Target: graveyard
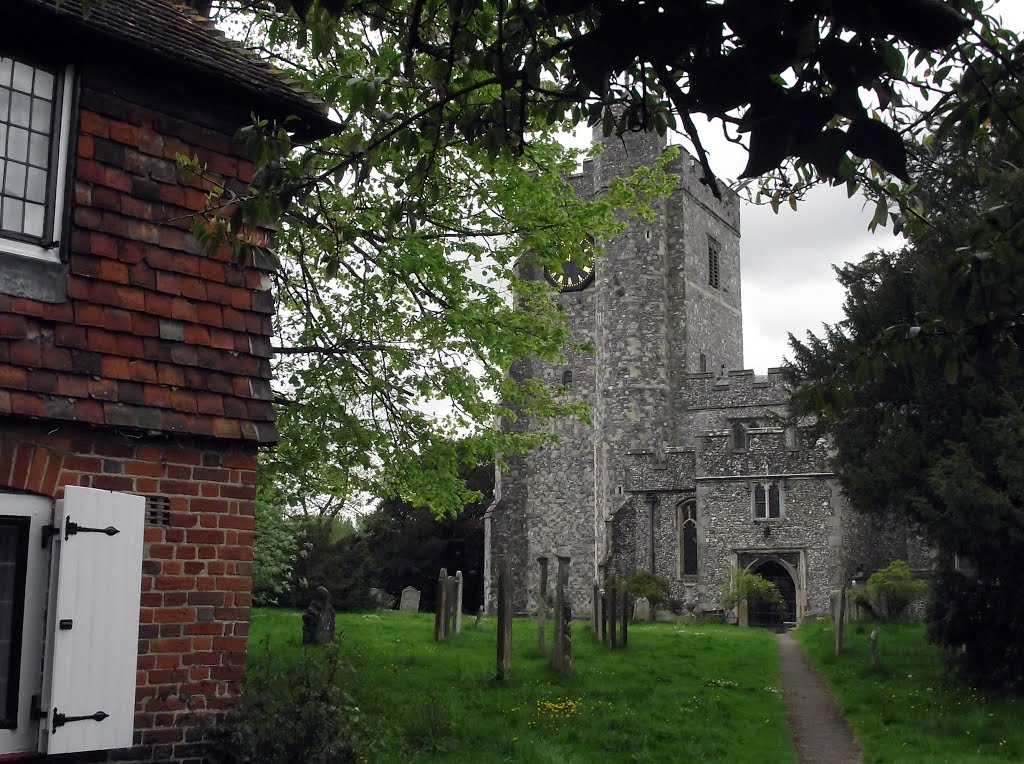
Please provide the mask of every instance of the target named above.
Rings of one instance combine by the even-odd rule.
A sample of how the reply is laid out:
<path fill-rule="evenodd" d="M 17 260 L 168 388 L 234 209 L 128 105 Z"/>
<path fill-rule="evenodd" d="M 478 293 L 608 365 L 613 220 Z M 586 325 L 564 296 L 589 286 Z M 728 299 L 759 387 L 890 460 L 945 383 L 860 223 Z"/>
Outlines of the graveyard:
<path fill-rule="evenodd" d="M 496 680 L 497 618 L 464 615 L 462 632 L 435 642 L 435 614 L 382 611 L 337 614 L 338 653 L 346 669 L 338 676 L 358 711 L 350 720 L 354 745 L 366 762 L 528 761 L 533 762 L 658 762 L 688 760 L 783 763 L 797 761 L 778 684 L 778 645 L 772 632 L 712 623 L 632 623 L 627 648 L 613 650 L 596 639 L 587 620 L 574 621 L 574 673 L 570 679 L 551 668 L 552 621 L 546 621 L 546 655 L 538 651 L 537 619 L 517 618 L 512 621 L 512 656 L 505 681 Z M 1019 700 L 987 696 L 965 687 L 944 672 L 938 651 L 925 644 L 922 624 L 850 625 L 841 657 L 834 655 L 834 627 L 828 621 L 803 626 L 795 634 L 837 696 L 862 745 L 865 762 L 956 763 L 1020 761 L 1024 755 L 1024 728 Z M 284 675 L 325 648 L 302 648 L 302 611 L 265 608 L 254 610 L 249 668 L 268 660 Z M 868 639 L 872 627 L 880 632 L 880 667 L 869 666 Z"/>

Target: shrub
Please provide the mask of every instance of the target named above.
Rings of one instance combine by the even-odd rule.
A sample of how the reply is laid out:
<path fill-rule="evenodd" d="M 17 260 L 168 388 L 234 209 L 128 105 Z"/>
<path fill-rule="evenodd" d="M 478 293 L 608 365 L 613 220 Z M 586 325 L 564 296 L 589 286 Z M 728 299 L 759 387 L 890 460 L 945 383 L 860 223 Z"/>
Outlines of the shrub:
<path fill-rule="evenodd" d="M 774 583 L 754 573 L 744 570 L 733 572 L 728 583 L 725 587 L 722 594 L 722 607 L 728 611 L 744 601 L 761 603 L 769 606 L 778 613 L 785 613 L 785 603 L 779 590 Z"/>
<path fill-rule="evenodd" d="M 265 644 L 265 654 L 249 661 L 245 690 L 235 708 L 215 725 L 209 733 L 207 759 L 212 764 L 290 764 L 297 762 L 320 764 L 355 762 L 358 757 L 352 738 L 352 726 L 358 719 L 358 709 L 342 687 L 345 668 L 340 655 L 340 642 L 336 639 L 334 643 L 321 647 L 303 648 L 301 656 L 295 661 L 281 659 L 270 652 L 269 642 Z"/>
<path fill-rule="evenodd" d="M 276 604 L 278 597 L 288 590 L 292 572 L 297 556 L 298 546 L 296 524 L 289 519 L 281 508 L 265 501 L 257 501 L 255 507 L 255 528 L 253 546 L 253 602 L 257 605 Z"/>
<path fill-rule="evenodd" d="M 635 599 L 646 597 L 650 603 L 652 608 L 660 607 L 668 602 L 669 588 L 669 581 L 646 570 L 635 570 L 627 576 L 626 583 L 631 598 Z"/>
<path fill-rule="evenodd" d="M 892 621 L 900 619 L 910 605 L 927 590 L 926 582 L 914 579 L 905 561 L 895 560 L 888 566 L 877 571 L 870 576 L 866 585 L 853 590 L 854 600 L 862 607 L 868 610 L 877 620 Z"/>

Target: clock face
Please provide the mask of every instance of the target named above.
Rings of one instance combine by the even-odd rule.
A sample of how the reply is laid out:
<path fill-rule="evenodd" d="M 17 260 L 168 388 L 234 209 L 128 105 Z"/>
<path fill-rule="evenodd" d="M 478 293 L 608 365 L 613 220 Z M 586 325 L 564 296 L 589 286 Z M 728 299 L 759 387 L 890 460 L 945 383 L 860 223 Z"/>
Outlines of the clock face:
<path fill-rule="evenodd" d="M 594 258 L 592 250 L 592 244 L 589 240 L 584 243 L 583 248 L 587 256 L 585 261 L 578 265 L 569 261 L 563 262 L 560 273 L 545 268 L 545 278 L 561 292 L 576 291 L 582 290 L 590 284 L 594 277 Z"/>

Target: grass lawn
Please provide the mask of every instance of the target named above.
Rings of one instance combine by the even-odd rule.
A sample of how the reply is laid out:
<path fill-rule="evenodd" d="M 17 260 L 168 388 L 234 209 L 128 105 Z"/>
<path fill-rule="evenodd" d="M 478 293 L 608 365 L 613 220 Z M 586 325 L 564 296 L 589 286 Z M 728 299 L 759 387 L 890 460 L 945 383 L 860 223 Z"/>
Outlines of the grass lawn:
<path fill-rule="evenodd" d="M 800 627 L 796 634 L 815 666 L 824 674 L 855 730 L 868 762 L 891 762 L 923 764 L 1024 761 L 1024 700 L 990 697 L 969 688 L 945 672 L 939 650 L 925 641 L 922 624 L 852 624 L 848 629 L 843 654 L 837 659 L 834 653 L 834 625 L 823 622 Z M 880 666 L 873 670 L 868 663 L 870 628 L 879 629 Z"/>
<path fill-rule="evenodd" d="M 475 631 L 472 616 L 464 621 L 464 633 L 438 645 L 432 641 L 433 615 L 384 612 L 338 615 L 343 654 L 352 667 L 349 690 L 364 717 L 362 748 L 370 762 L 508 762 L 553 763 L 714 761 L 783 764 L 795 760 L 783 706 L 777 690 L 778 652 L 775 637 L 766 631 L 715 625 L 640 624 L 630 629 L 630 649 L 613 653 L 595 643 L 584 622 L 574 622 L 575 678 L 557 678 L 536 650 L 536 624 L 529 619 L 514 622 L 512 676 L 504 686 L 494 681 L 496 618 L 485 618 Z M 250 656 L 266 655 L 265 640 L 275 660 L 296 660 L 300 654 L 301 615 L 296 611 L 260 609 L 253 612 Z"/>

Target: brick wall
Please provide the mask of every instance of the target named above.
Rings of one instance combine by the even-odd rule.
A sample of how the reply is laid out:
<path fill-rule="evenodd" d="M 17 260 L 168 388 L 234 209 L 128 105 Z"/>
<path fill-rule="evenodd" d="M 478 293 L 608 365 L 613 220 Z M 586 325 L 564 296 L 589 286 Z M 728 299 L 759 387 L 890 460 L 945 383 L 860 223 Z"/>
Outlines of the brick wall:
<path fill-rule="evenodd" d="M 169 524 L 145 526 L 136 700 L 136 748 L 115 753 L 116 760 L 160 761 L 196 758 L 202 716 L 226 708 L 237 695 L 243 677 L 250 612 L 256 457 L 254 445 L 190 439 L 144 438 L 97 432 L 94 428 L 69 424 L 54 428 L 0 423 L 0 487 L 60 498 L 67 484 L 167 497 Z"/>
<path fill-rule="evenodd" d="M 189 232 L 190 215 L 205 208 L 203 182 L 177 183 L 175 154 L 196 154 L 228 184 L 246 184 L 254 169 L 231 144 L 231 130 L 217 130 L 174 117 L 104 79 L 102 75 L 85 73 L 81 95 L 68 248 L 68 301 L 54 304 L 0 296 L 0 413 L 261 442 L 276 441 L 270 398 L 270 344 L 272 303 L 264 272 L 235 265 L 228 247 L 207 255 Z"/>

